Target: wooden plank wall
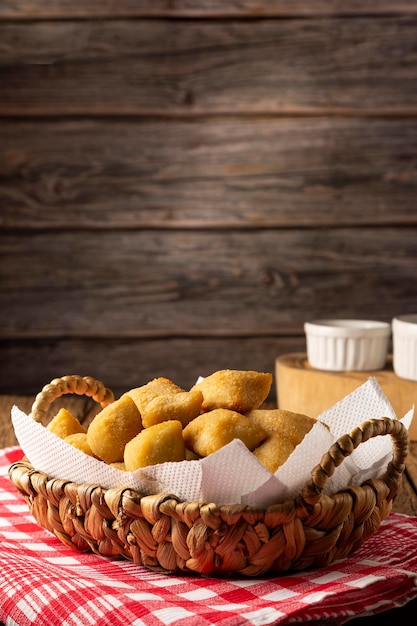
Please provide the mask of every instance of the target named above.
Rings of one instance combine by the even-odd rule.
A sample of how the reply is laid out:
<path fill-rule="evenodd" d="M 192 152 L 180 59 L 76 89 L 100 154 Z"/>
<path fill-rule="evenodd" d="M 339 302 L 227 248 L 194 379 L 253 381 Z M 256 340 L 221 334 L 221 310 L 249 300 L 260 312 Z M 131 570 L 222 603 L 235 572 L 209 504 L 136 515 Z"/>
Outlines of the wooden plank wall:
<path fill-rule="evenodd" d="M 1 220 L 0 393 L 33 393 L 54 377 L 71 372 L 98 377 L 117 392 L 164 374 L 187 389 L 197 377 L 225 367 L 273 371 L 277 355 L 305 349 L 304 320 L 328 316 L 362 317 L 390 321 L 393 315 L 417 310 L 417 1 L 323 0 L 247 0 L 238 2 L 169 0 L 4 0 L 0 4 L 0 200 Z"/>

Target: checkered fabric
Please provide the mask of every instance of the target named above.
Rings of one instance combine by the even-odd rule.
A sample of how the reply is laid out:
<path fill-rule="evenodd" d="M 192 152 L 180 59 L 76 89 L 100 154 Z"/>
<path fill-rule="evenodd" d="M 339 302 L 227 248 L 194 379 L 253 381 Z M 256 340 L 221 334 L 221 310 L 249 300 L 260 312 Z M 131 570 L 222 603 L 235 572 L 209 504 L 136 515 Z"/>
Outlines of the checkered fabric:
<path fill-rule="evenodd" d="M 8 466 L 22 457 L 22 451 L 17 447 L 0 450 L 0 620 L 8 626 L 71 626 L 83 625 L 112 626 L 209 626 L 259 626 L 329 620 L 341 624 L 356 616 L 375 614 L 405 604 L 417 595 L 417 518 L 393 513 L 358 551 L 348 558 L 321 569 L 259 579 L 220 579 L 189 575 L 173 576 L 156 573 L 123 560 L 112 561 L 99 556 L 72 551 L 51 534 L 38 526 L 7 474 Z"/>

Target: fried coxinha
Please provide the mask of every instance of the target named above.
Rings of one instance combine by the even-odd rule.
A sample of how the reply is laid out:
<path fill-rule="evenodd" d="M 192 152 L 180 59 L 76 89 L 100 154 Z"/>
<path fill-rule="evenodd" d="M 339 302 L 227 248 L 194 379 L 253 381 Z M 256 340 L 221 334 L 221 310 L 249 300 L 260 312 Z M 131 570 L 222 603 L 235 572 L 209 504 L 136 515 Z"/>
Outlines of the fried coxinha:
<path fill-rule="evenodd" d="M 257 371 L 224 369 L 217 371 L 201 380 L 187 391 L 166 377 L 158 377 L 141 386 L 129 390 L 98 413 L 86 430 L 68 410 L 61 409 L 47 426 L 49 430 L 84 452 L 120 469 L 131 471 L 154 464 L 203 458 L 215 452 L 235 439 L 239 439 L 273 473 L 283 464 L 313 426 L 316 420 L 308 416 L 280 409 L 261 409 L 269 393 L 272 382 L 272 374 Z"/>

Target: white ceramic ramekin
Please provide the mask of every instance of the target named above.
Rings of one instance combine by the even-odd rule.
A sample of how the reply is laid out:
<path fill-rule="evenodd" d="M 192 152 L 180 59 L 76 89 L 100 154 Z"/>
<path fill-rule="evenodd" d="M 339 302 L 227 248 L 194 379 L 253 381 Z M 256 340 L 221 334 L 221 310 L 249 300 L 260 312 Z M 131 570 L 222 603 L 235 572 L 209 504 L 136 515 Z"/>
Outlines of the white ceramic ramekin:
<path fill-rule="evenodd" d="M 392 321 L 393 349 L 393 367 L 394 371 L 399 377 L 411 380 L 417 381 L 417 314 L 410 314 L 408 315 L 402 315 L 394 317 Z"/>
<path fill-rule="evenodd" d="M 313 367 L 321 370 L 343 371 L 367 371 L 383 369 L 386 362 L 391 329 L 389 323 L 368 320 L 346 319 L 325 319 L 306 322 L 304 328 L 306 334 L 308 363 Z"/>

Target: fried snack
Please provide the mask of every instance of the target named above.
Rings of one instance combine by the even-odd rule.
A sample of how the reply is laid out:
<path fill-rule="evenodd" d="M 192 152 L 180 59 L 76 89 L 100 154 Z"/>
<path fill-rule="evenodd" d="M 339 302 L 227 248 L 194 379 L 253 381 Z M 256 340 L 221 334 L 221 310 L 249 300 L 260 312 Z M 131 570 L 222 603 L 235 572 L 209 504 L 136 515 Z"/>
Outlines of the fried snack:
<path fill-rule="evenodd" d="M 126 471 L 134 471 L 142 467 L 167 462 L 180 461 L 185 460 L 185 448 L 182 433 L 182 423 L 176 419 L 159 423 L 144 429 L 130 441 L 126 445 L 124 452 L 124 460 Z"/>
<path fill-rule="evenodd" d="M 258 459 L 271 473 L 275 473 L 280 466 L 286 461 L 295 448 L 295 447 L 289 439 L 277 433 L 273 433 L 258 447 L 252 452 Z"/>
<path fill-rule="evenodd" d="M 255 424 L 263 428 L 269 434 L 276 433 L 290 440 L 293 446 L 297 446 L 311 429 L 317 420 L 304 414 L 294 413 L 286 410 L 278 409 L 266 410 L 258 409 L 252 411 L 247 414 L 248 419 Z"/>
<path fill-rule="evenodd" d="M 269 373 L 264 373 L 253 371 L 227 370 L 219 370 L 208 376 L 194 386 L 191 390 L 200 390 L 203 394 L 203 400 L 202 411 L 208 411 L 219 408 L 224 408 L 244 414 L 259 407 L 264 401 L 269 393 L 272 382 L 272 375 Z"/>
<path fill-rule="evenodd" d="M 127 442 L 137 435 L 142 428 L 142 423 L 140 413 L 136 405 L 130 396 L 124 394 L 120 399 L 115 401 L 100 411 L 93 419 L 87 431 L 87 441 L 93 452 L 96 456 L 107 463 L 119 462 L 123 460 L 124 449 Z"/>
<path fill-rule="evenodd" d="M 202 414 L 189 423 L 183 431 L 183 436 L 186 447 L 198 455 L 204 457 L 211 454 L 230 442 L 234 439 L 239 439 L 251 450 L 257 447 L 267 436 L 262 427 L 256 425 L 243 415 L 237 412 L 227 409 L 219 408 Z"/>
<path fill-rule="evenodd" d="M 200 414 L 203 400 L 203 396 L 201 392 L 197 390 L 188 392 L 185 391 L 172 394 L 167 394 L 159 395 L 148 402 L 142 412 L 142 422 L 144 428 L 169 420 L 176 420 L 180 421 L 183 427 Z"/>
<path fill-rule="evenodd" d="M 67 409 L 61 408 L 51 421 L 46 428 L 64 440 L 68 436 L 77 433 L 85 433 L 86 431 L 84 427 L 80 423 Z"/>
<path fill-rule="evenodd" d="M 116 463 L 111 463 L 110 466 L 122 471 L 126 471 L 126 468 L 124 462 L 114 462 Z"/>
<path fill-rule="evenodd" d="M 185 449 L 185 460 L 189 461 L 192 460 L 199 460 L 201 457 L 192 451 L 188 449 Z"/>
<path fill-rule="evenodd" d="M 141 414 L 143 413 L 148 403 L 158 396 L 182 392 L 185 391 L 168 378 L 160 377 L 154 379 L 140 387 L 131 389 L 123 394 L 130 396 L 135 403 Z"/>
<path fill-rule="evenodd" d="M 90 456 L 95 456 L 88 443 L 87 438 L 87 434 L 79 432 L 80 433 L 69 434 L 65 439 L 66 442 Z"/>

